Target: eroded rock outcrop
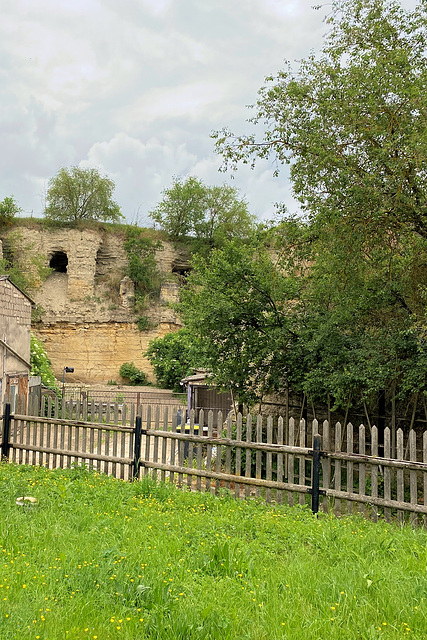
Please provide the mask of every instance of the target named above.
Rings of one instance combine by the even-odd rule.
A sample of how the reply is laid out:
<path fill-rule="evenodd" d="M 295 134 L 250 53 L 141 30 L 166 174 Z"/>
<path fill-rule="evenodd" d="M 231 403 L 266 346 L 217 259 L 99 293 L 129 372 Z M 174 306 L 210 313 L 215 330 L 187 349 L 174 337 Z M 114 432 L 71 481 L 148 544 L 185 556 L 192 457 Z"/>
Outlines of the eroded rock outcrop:
<path fill-rule="evenodd" d="M 38 307 L 38 320 L 33 326 L 34 333 L 43 340 L 57 377 L 62 378 L 63 366 L 73 366 L 75 370 L 72 380 L 84 382 L 119 380 L 119 369 L 122 363 L 132 361 L 153 379 L 151 366 L 143 355 L 149 340 L 180 328 L 180 321 L 170 304 L 178 299 L 179 280 L 188 268 L 188 256 L 177 251 L 172 244 L 164 242 L 156 254 L 157 265 L 163 276 L 160 297 L 143 312 L 149 321 L 149 331 L 139 331 L 138 316 L 134 309 L 134 284 L 127 275 L 127 256 L 123 247 L 124 233 L 104 228 L 83 230 L 63 228 L 46 229 L 40 226 L 23 226 L 19 225 L 3 234 L 3 251 L 18 254 L 20 264 L 32 278 L 35 284 L 31 294 Z M 52 270 L 44 280 L 48 269 Z"/>

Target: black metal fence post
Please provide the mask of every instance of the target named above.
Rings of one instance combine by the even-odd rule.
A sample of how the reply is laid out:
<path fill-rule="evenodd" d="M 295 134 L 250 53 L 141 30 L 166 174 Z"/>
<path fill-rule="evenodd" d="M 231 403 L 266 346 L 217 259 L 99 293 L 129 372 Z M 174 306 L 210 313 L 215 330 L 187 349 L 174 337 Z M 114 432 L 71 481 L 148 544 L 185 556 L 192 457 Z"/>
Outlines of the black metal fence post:
<path fill-rule="evenodd" d="M 135 421 L 134 438 L 134 450 L 133 467 L 132 474 L 134 479 L 138 479 L 139 477 L 141 446 L 142 420 L 141 416 L 137 416 Z"/>
<path fill-rule="evenodd" d="M 313 455 L 312 478 L 312 488 L 311 492 L 312 500 L 312 506 L 311 506 L 313 514 L 317 514 L 319 510 L 320 481 L 320 460 L 321 452 L 320 454 L 321 439 L 319 434 L 316 434 L 313 439 Z"/>
<path fill-rule="evenodd" d="M 8 457 L 10 450 L 10 441 L 9 443 L 10 435 L 11 409 L 11 406 L 8 402 L 5 406 L 3 418 L 3 433 L 2 438 L 1 453 L 2 457 Z"/>

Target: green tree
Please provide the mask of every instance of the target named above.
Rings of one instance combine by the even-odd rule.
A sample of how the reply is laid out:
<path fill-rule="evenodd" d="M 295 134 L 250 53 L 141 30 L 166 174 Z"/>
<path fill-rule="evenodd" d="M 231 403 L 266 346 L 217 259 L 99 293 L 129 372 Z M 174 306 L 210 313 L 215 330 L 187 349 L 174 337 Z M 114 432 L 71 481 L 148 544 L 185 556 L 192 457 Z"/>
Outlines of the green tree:
<path fill-rule="evenodd" d="M 238 196 L 238 190 L 227 185 L 217 186 L 207 186 L 200 180 L 194 177 L 190 177 L 185 180 L 176 177 L 171 188 L 163 190 L 163 199 L 151 213 L 150 217 L 175 239 L 183 239 L 188 236 L 196 237 L 201 243 L 212 247 L 221 245 L 224 240 L 234 237 L 247 237 L 254 228 L 254 217 L 249 214 L 247 202 Z"/>
<path fill-rule="evenodd" d="M 427 188 L 425 167 L 427 155 L 426 115 L 427 111 L 426 4 L 406 13 L 397 3 L 383 0 L 344 0 L 333 3 L 329 19 L 330 29 L 319 57 L 312 53 L 295 72 L 290 66 L 271 77 L 260 91 L 252 122 L 263 131 L 259 140 L 256 135 L 236 136 L 226 129 L 215 134 L 218 151 L 224 155 L 224 166 L 236 168 L 239 162 L 254 164 L 258 158 L 275 158 L 278 173 L 281 163 L 289 164 L 294 194 L 300 203 L 305 221 L 293 226 L 291 222 L 276 230 L 278 268 L 285 278 L 295 273 L 299 290 L 291 306 L 298 319 L 294 328 L 299 359 L 287 380 L 298 370 L 300 387 L 314 395 L 333 394 L 338 405 L 346 402 L 350 394 L 365 398 L 394 383 L 402 394 L 427 391 L 426 335 Z M 298 269 L 292 272 L 289 256 Z"/>
<path fill-rule="evenodd" d="M 41 376 L 42 384 L 49 388 L 59 391 L 59 388 L 55 376 L 51 367 L 51 362 L 48 357 L 43 343 L 32 334 L 31 336 L 30 349 L 31 376 Z"/>
<path fill-rule="evenodd" d="M 4 198 L 0 203 L 0 228 L 8 226 L 13 223 L 15 217 L 22 209 L 18 205 L 15 200 L 13 196 L 9 196 Z"/>
<path fill-rule="evenodd" d="M 167 334 L 163 337 L 160 337 L 150 341 L 148 348 L 144 355 L 148 358 L 152 365 L 156 376 L 158 385 L 163 388 L 172 389 L 177 392 L 182 391 L 180 381 L 185 377 L 194 373 L 195 368 L 203 367 L 204 361 L 204 357 L 202 347 L 196 336 L 186 329 L 180 329 L 179 331 Z"/>
<path fill-rule="evenodd" d="M 427 214 L 425 165 L 427 149 L 426 122 L 427 37 L 425 4 L 421 4 L 414 12 L 405 12 L 397 3 L 384 0 L 341 0 L 332 3 L 331 26 L 320 55 L 312 54 L 302 62 L 296 73 L 290 66 L 267 80 L 267 85 L 260 90 L 252 123 L 265 125 L 263 138 L 258 141 L 255 135 L 235 136 L 226 130 L 215 134 L 218 150 L 224 155 L 225 163 L 235 167 L 238 161 L 253 162 L 258 158 L 273 157 L 277 162 L 290 164 L 293 191 L 306 215 L 320 224 L 347 223 L 357 230 L 363 227 L 367 232 L 398 233 L 403 227 L 427 238 Z"/>
<path fill-rule="evenodd" d="M 63 222 L 75 222 L 83 220 L 119 221 L 122 217 L 118 204 L 113 200 L 112 196 L 115 186 L 113 181 L 107 177 L 101 175 L 97 169 L 91 168 L 86 169 L 75 166 L 68 168 L 64 167 L 49 181 L 46 200 L 45 217 L 49 220 Z"/>
<path fill-rule="evenodd" d="M 193 269 L 181 294 L 180 308 L 186 327 L 203 344 L 204 362 L 218 387 L 232 392 L 237 400 L 250 406 L 262 400 L 266 393 L 283 389 L 289 376 L 297 380 L 299 345 L 296 331 L 299 323 L 299 314 L 294 302 L 299 294 L 299 280 L 293 277 L 285 277 L 272 258 L 271 251 L 261 246 L 243 245 L 237 241 L 230 241 L 221 249 L 215 249 L 208 257 L 196 256 L 193 261 Z"/>

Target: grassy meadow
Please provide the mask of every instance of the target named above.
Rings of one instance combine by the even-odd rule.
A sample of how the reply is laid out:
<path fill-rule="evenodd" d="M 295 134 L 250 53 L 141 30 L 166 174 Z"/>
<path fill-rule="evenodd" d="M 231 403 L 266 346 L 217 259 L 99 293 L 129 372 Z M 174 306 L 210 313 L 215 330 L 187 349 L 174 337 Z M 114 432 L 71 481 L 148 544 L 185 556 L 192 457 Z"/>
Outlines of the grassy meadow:
<path fill-rule="evenodd" d="M 407 637 L 421 639 L 427 638 L 427 531 L 368 521 L 358 517 L 313 516 L 305 507 L 270 506 L 255 500 L 237 502 L 226 493 L 220 497 L 183 491 L 147 479 L 141 482 L 127 483 L 82 469 L 52 470 L 1 463 L 0 468 L 0 640 L 50 640 L 163 639 L 168 640 L 387 639 Z M 35 496 L 39 502 L 33 507 L 16 506 L 17 496 Z"/>

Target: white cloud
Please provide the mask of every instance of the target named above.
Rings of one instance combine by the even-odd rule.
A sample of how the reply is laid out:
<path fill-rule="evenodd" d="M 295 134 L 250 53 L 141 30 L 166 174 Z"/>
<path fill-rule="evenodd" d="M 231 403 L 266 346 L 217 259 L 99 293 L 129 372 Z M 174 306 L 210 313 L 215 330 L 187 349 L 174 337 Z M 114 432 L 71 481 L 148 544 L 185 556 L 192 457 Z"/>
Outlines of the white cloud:
<path fill-rule="evenodd" d="M 253 102 L 265 76 L 277 72 L 286 57 L 291 61 L 307 55 L 311 49 L 318 49 L 326 27 L 322 20 L 328 8 L 317 11 L 311 9 L 312 0 L 121 0 L 15 0 L 11 2 L 0 0 L 3 9 L 0 27 L 0 79 L 1 87 L 0 132 L 3 147 L 0 159 L 0 198 L 13 193 L 26 211 L 42 212 L 41 195 L 49 178 L 62 166 L 77 164 L 98 166 L 111 175 L 117 184 L 116 197 L 126 215 L 132 217 L 139 206 L 141 218 L 159 201 L 162 189 L 170 184 L 174 175 L 198 175 L 211 185 L 231 178 L 216 172 L 221 160 L 214 155 L 210 132 L 226 125 L 241 133 L 246 127 L 245 120 L 250 114 L 244 106 Z M 242 167 L 232 183 L 246 193 L 252 209 L 264 217 L 268 216 L 276 199 L 283 199 L 293 205 L 286 171 L 277 179 L 272 178 L 272 166 L 260 163 L 254 172 Z M 405 5 L 413 5 L 416 0 L 405 0 Z"/>

